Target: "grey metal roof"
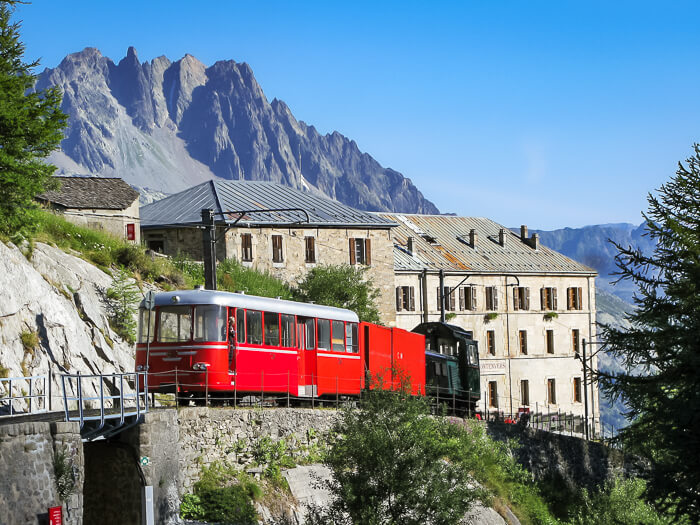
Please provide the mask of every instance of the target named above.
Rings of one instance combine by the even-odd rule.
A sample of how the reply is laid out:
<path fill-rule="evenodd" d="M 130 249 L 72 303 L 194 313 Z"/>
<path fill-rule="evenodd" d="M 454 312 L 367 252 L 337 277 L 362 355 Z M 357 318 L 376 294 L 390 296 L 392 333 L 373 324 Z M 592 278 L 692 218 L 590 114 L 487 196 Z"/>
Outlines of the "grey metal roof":
<path fill-rule="evenodd" d="M 357 314 L 351 310 L 328 306 L 235 293 L 201 289 L 155 293 L 155 306 L 196 305 L 211 304 L 280 313 L 284 313 L 307 317 L 313 317 L 354 322 L 359 322 Z M 142 301 L 140 306 L 145 308 L 145 301 Z M 177 300 L 172 299 L 177 296 Z"/>
<path fill-rule="evenodd" d="M 139 197 L 139 193 L 123 180 L 119 178 L 85 177 L 55 177 L 60 183 L 59 189 L 45 192 L 35 197 L 40 201 L 57 204 L 66 208 L 87 209 L 110 209 L 123 210 L 132 205 Z"/>
<path fill-rule="evenodd" d="M 523 274 L 532 273 L 575 273 L 595 275 L 594 270 L 542 245 L 535 249 L 521 240 L 520 235 L 487 218 L 429 215 L 392 214 L 380 213 L 381 217 L 399 224 L 391 231 L 394 242 L 394 266 L 396 271 L 444 270 L 448 272 L 511 273 Z M 469 245 L 469 233 L 473 228 L 479 237 L 475 249 Z M 499 244 L 499 233 L 502 228 L 506 230 L 506 240 L 504 247 Z M 406 247 L 408 237 L 413 237 L 413 254 L 409 253 Z"/>
<path fill-rule="evenodd" d="M 229 211 L 260 210 L 246 215 L 237 223 L 243 226 L 276 226 L 302 223 L 314 226 L 344 226 L 382 228 L 392 227 L 392 222 L 378 215 L 358 210 L 325 197 L 302 191 L 277 183 L 254 181 L 209 181 L 142 207 L 140 211 L 141 226 L 147 228 L 201 224 L 201 209 L 210 207 L 217 213 Z M 305 214 L 298 211 L 271 212 L 266 210 L 280 209 L 299 208 L 308 212 L 309 220 L 307 224 Z M 231 222 L 236 219 L 237 215 L 226 216 L 226 222 Z M 217 222 L 224 220 L 217 215 Z"/>

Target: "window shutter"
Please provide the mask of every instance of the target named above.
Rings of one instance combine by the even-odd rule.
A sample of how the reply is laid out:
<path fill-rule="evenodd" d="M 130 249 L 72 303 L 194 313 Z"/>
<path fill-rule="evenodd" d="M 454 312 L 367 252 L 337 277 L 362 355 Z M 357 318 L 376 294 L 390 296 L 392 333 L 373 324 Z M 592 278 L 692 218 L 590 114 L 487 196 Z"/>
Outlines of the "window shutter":
<path fill-rule="evenodd" d="M 450 299 L 450 309 L 451 311 L 455 311 L 456 308 L 455 307 L 456 300 L 455 295 L 454 293 L 450 293 L 449 297 Z M 448 288 L 449 292 L 454 292 L 454 288 Z"/>
<path fill-rule="evenodd" d="M 473 286 L 469 287 L 469 288 L 471 295 L 471 310 L 476 310 L 477 308 L 477 296 L 476 287 Z"/>
<path fill-rule="evenodd" d="M 437 288 L 437 308 L 439 312 L 441 309 L 441 290 L 439 286 Z"/>
<path fill-rule="evenodd" d="M 496 310 L 498 309 L 498 290 L 496 286 L 492 287 L 492 293 L 493 309 Z"/>
<path fill-rule="evenodd" d="M 408 309 L 411 311 L 415 311 L 415 306 L 414 287 L 410 285 L 409 290 L 409 305 Z"/>
<path fill-rule="evenodd" d="M 355 248 L 355 239 L 353 238 L 349 238 L 349 245 L 350 263 L 351 265 L 355 265 L 356 263 Z"/>
<path fill-rule="evenodd" d="M 540 290 L 541 310 L 546 310 L 547 305 L 546 302 L 546 290 L 543 286 Z"/>
<path fill-rule="evenodd" d="M 578 290 L 577 298 L 577 309 L 582 309 L 582 288 L 580 287 L 576 289 Z"/>
<path fill-rule="evenodd" d="M 525 301 L 524 308 L 525 310 L 529 310 L 530 308 L 530 291 L 529 287 L 528 287 L 524 289 L 525 291 Z"/>
<path fill-rule="evenodd" d="M 367 265 L 371 265 L 371 239 L 367 238 L 366 240 L 365 238 L 365 264 Z"/>
<path fill-rule="evenodd" d="M 466 309 L 465 300 L 465 287 L 460 287 L 459 290 L 459 306 L 460 310 L 464 310 Z"/>
<path fill-rule="evenodd" d="M 520 292 L 520 288 L 517 287 L 513 287 L 513 309 L 515 310 L 519 310 L 520 308 L 520 296 L 519 298 Z"/>
<path fill-rule="evenodd" d="M 568 289 L 567 287 L 567 309 L 570 310 L 573 308 L 573 288 L 569 287 Z"/>
<path fill-rule="evenodd" d="M 558 288 L 552 288 L 552 302 L 553 310 L 557 310 L 558 308 L 557 289 Z"/>
<path fill-rule="evenodd" d="M 402 287 L 398 286 L 400 287 L 396 287 L 396 308 L 397 312 L 402 310 L 403 305 L 402 304 L 402 298 L 403 300 L 402 293 Z"/>

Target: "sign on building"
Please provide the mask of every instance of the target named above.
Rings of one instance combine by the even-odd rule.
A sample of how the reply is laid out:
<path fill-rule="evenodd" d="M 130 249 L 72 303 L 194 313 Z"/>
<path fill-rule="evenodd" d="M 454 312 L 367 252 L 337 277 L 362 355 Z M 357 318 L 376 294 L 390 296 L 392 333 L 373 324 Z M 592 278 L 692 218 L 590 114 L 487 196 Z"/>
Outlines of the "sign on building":
<path fill-rule="evenodd" d="M 506 373 L 506 360 L 489 360 L 481 359 L 480 362 L 480 371 L 481 375 L 500 375 Z"/>

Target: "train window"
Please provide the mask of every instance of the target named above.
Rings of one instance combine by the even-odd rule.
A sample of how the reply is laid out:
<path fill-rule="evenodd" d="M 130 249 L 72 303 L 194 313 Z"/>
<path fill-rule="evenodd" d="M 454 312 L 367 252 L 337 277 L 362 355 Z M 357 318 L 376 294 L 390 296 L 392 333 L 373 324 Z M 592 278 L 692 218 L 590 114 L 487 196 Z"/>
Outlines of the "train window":
<path fill-rule="evenodd" d="M 197 305 L 194 310 L 194 341 L 226 341 L 226 309 L 224 306 L 212 305 Z"/>
<path fill-rule="evenodd" d="M 435 375 L 437 376 L 441 375 L 440 363 L 439 362 L 435 362 L 434 364 L 435 368 Z"/>
<path fill-rule="evenodd" d="M 357 325 L 357 323 L 346 323 L 345 327 L 346 337 L 346 351 L 353 353 L 359 353 Z"/>
<path fill-rule="evenodd" d="M 294 315 L 282 314 L 281 313 L 282 336 L 282 346 L 293 348 L 295 347 L 295 319 Z"/>
<path fill-rule="evenodd" d="M 191 340 L 192 322 L 192 316 L 191 307 L 187 306 L 170 306 L 159 308 L 159 335 L 158 340 L 161 342 L 182 342 Z"/>
<path fill-rule="evenodd" d="M 237 326 L 237 343 L 245 343 L 246 339 L 245 336 L 245 311 L 243 308 L 239 308 L 236 310 Z"/>
<path fill-rule="evenodd" d="M 478 355 L 478 349 L 477 345 L 472 343 L 467 345 L 468 350 L 468 354 L 469 364 L 474 365 L 478 365 L 479 360 Z"/>
<path fill-rule="evenodd" d="M 330 321 L 324 319 L 320 319 L 317 321 L 318 327 L 318 349 L 330 350 L 331 335 L 330 330 Z"/>
<path fill-rule="evenodd" d="M 258 311 L 248 310 L 246 317 L 246 322 L 247 344 L 262 344 L 262 312 Z"/>
<path fill-rule="evenodd" d="M 316 349 L 315 334 L 315 330 L 314 319 L 304 319 L 306 349 L 311 350 Z"/>
<path fill-rule="evenodd" d="M 345 351 L 344 330 L 344 321 L 332 321 L 332 351 L 343 352 Z"/>
<path fill-rule="evenodd" d="M 139 324 L 138 343 L 146 343 L 148 339 L 149 332 L 151 341 L 153 341 L 154 336 L 155 332 L 155 323 L 156 315 L 155 311 L 150 311 L 150 333 L 148 325 L 149 319 L 149 311 L 145 309 L 140 309 L 139 314 Z"/>
<path fill-rule="evenodd" d="M 264 315 L 264 344 L 268 346 L 279 346 L 280 341 L 279 318 L 279 313 L 265 312 Z"/>

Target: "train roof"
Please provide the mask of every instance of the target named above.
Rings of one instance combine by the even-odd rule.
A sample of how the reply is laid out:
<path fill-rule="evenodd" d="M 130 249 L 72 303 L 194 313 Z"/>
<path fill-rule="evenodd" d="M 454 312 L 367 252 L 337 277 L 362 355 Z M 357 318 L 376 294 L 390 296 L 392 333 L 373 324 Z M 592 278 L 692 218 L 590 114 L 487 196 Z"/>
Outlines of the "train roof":
<path fill-rule="evenodd" d="M 244 294 L 201 289 L 183 290 L 155 293 L 155 306 L 191 305 L 212 304 L 232 307 L 236 307 L 280 313 L 285 313 L 299 316 L 355 322 L 360 322 L 357 314 L 351 310 L 327 306 Z M 139 306 L 145 307 L 145 299 Z"/>
<path fill-rule="evenodd" d="M 450 333 L 457 337 L 463 337 L 467 339 L 473 339 L 473 333 L 470 331 L 456 325 L 435 321 L 437 322 L 426 322 L 418 325 L 411 331 L 425 335 L 437 331 L 439 334 Z"/>

